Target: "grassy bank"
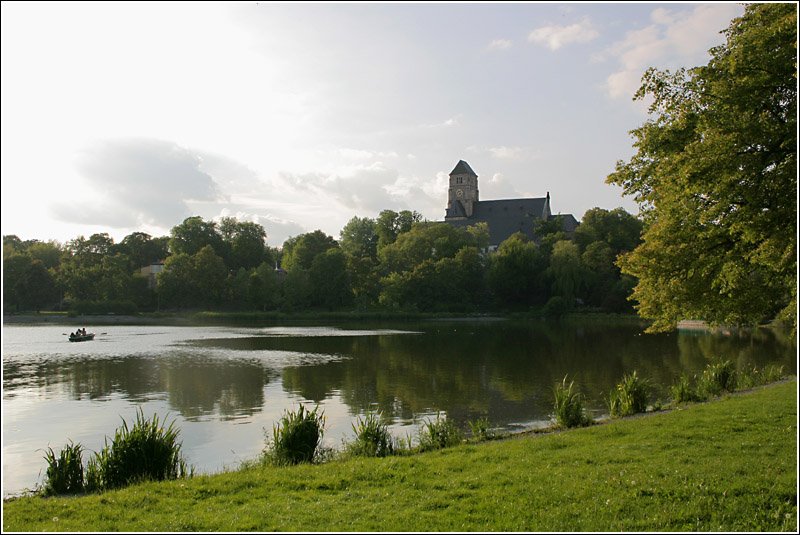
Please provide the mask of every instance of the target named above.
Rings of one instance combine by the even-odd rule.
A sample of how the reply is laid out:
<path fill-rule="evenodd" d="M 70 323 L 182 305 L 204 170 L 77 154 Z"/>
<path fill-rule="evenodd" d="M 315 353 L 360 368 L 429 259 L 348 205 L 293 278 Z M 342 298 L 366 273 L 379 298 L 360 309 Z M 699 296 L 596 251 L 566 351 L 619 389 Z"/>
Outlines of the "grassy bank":
<path fill-rule="evenodd" d="M 410 456 L 338 461 L 316 466 L 266 467 L 157 484 L 144 484 L 102 494 L 64 498 L 27 497 L 4 502 L 3 531 L 588 531 L 794 531 L 797 526 L 797 381 L 792 380 L 706 403 L 644 417 L 627 418 L 577 430 L 524 436 Z"/>

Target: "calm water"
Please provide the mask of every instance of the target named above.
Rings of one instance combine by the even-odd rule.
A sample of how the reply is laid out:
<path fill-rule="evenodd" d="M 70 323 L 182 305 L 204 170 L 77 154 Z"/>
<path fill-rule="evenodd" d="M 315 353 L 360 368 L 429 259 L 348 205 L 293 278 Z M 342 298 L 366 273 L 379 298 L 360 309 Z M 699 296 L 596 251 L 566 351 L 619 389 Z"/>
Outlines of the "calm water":
<path fill-rule="evenodd" d="M 666 388 L 683 372 L 695 374 L 716 356 L 732 360 L 741 368 L 777 363 L 796 373 L 796 345 L 768 331 L 734 334 L 687 331 L 665 335 L 644 335 L 639 327 L 563 323 L 489 321 L 479 322 L 428 322 L 424 323 L 251 327 L 86 326 L 98 334 L 93 342 L 69 343 L 64 335 L 70 327 L 54 325 L 7 325 L 3 327 L 3 496 L 31 489 L 41 482 L 45 467 L 42 451 L 49 446 L 58 451 L 69 440 L 82 443 L 89 451 L 97 451 L 123 420 L 131 422 L 140 406 L 148 418 L 155 414 L 176 422 L 187 460 L 200 473 L 216 472 L 257 456 L 265 445 L 265 434 L 287 409 L 295 410 L 299 403 L 319 404 L 326 417 L 325 445 L 337 448 L 353 437 L 352 424 L 359 415 L 376 408 L 391 420 L 391 432 L 399 438 L 416 437 L 418 427 L 439 413 L 462 423 L 482 417 L 506 431 L 547 425 L 550 416 L 553 385 L 568 374 L 586 395 L 595 418 L 605 415 L 605 395 L 624 374 L 634 370 L 662 387 L 656 394 L 667 400 Z"/>

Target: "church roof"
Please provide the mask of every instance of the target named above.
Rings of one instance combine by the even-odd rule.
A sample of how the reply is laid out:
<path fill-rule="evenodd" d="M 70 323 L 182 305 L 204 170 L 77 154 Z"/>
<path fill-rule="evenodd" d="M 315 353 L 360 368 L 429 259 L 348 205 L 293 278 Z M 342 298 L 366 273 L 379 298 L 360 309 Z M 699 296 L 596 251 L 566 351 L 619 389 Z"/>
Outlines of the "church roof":
<path fill-rule="evenodd" d="M 466 212 L 462 203 L 458 200 L 453 200 L 448 206 L 446 210 L 446 218 L 455 217 L 466 217 Z"/>
<path fill-rule="evenodd" d="M 474 204 L 473 215 L 467 219 L 461 220 L 452 220 L 448 222 L 457 226 L 464 227 L 481 222 L 487 222 L 489 229 L 489 244 L 494 246 L 498 245 L 512 234 L 521 231 L 530 239 L 534 240 L 533 229 L 533 220 L 544 218 L 547 205 L 547 198 L 527 198 L 500 200 L 479 201 Z"/>
<path fill-rule="evenodd" d="M 476 176 L 478 175 L 471 169 L 468 163 L 460 159 L 459 161 L 453 170 L 449 175 L 460 174 L 470 174 Z"/>

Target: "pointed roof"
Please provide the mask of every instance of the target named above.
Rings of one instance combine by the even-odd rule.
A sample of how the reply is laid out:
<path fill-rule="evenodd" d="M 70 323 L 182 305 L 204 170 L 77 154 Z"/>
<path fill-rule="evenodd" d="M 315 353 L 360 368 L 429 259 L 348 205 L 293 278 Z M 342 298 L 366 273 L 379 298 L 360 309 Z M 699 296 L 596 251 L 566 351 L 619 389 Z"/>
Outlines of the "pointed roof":
<path fill-rule="evenodd" d="M 459 161 L 453 170 L 449 175 L 460 174 L 470 174 L 476 176 L 478 175 L 471 169 L 468 163 L 460 159 Z"/>

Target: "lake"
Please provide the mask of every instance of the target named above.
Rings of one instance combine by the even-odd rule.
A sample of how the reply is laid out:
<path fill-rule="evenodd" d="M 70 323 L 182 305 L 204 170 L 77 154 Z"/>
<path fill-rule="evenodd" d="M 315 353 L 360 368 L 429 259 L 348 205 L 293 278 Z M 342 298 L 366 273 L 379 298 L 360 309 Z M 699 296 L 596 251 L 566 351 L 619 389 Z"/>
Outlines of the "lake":
<path fill-rule="evenodd" d="M 258 456 L 285 410 L 319 405 L 326 418 L 324 445 L 339 449 L 354 436 L 352 424 L 369 410 L 380 410 L 390 422 L 390 430 L 397 438 L 416 437 L 420 426 L 439 415 L 456 420 L 466 431 L 468 421 L 486 417 L 494 429 L 511 431 L 548 426 L 553 403 L 553 386 L 567 374 L 587 397 L 593 417 L 607 416 L 606 395 L 624 374 L 635 370 L 657 386 L 654 396 L 666 401 L 669 387 L 682 373 L 695 374 L 716 358 L 730 359 L 741 369 L 778 363 L 789 373 L 796 373 L 796 342 L 767 329 L 745 332 L 682 331 L 656 335 L 643 334 L 639 324 L 612 324 L 587 321 L 430 321 L 414 322 L 302 325 L 186 327 L 129 325 L 85 326 L 98 335 L 92 342 L 68 343 L 69 325 L 3 325 L 3 496 L 20 493 L 41 483 L 46 468 L 44 449 L 51 446 L 57 453 L 69 440 L 82 443 L 87 451 L 98 451 L 124 420 L 131 423 L 140 407 L 146 416 L 175 421 L 187 461 L 201 474 L 231 469 Z"/>

